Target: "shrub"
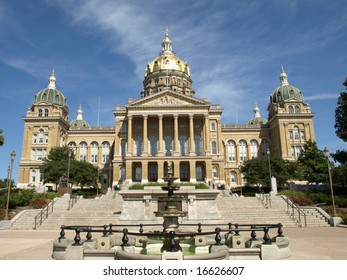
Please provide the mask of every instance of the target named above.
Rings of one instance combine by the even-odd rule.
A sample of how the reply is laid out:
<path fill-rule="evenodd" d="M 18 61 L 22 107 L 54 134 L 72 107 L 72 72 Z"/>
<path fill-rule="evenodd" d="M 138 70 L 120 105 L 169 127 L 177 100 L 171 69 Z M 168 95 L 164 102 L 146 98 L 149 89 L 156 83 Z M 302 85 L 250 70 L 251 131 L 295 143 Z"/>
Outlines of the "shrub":
<path fill-rule="evenodd" d="M 29 206 L 33 208 L 34 209 L 39 209 L 44 208 L 48 205 L 49 201 L 47 199 L 41 198 L 35 198 L 30 201 Z"/>

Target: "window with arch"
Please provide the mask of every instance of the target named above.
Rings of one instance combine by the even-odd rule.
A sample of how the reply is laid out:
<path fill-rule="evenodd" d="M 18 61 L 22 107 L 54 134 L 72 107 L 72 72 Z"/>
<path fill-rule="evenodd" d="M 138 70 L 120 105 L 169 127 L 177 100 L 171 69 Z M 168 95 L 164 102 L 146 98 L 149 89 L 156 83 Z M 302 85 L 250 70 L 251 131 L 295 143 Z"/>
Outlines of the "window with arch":
<path fill-rule="evenodd" d="M 33 134 L 33 139 L 32 143 L 35 144 L 37 143 L 38 134 L 36 133 Z"/>
<path fill-rule="evenodd" d="M 34 170 L 31 170 L 31 183 L 35 183 L 36 181 L 36 170 L 32 169 Z"/>
<path fill-rule="evenodd" d="M 38 117 L 42 117 L 43 112 L 42 109 L 38 109 Z"/>
<path fill-rule="evenodd" d="M 80 146 L 80 161 L 85 162 L 87 158 L 87 143 L 85 142 L 81 142 L 79 146 Z"/>
<path fill-rule="evenodd" d="M 234 141 L 230 140 L 227 142 L 227 146 L 228 160 L 230 162 L 235 162 L 236 160 L 236 146 Z"/>
<path fill-rule="evenodd" d="M 183 135 L 179 137 L 180 149 L 180 154 L 183 155 L 188 155 L 188 137 L 184 135 Z"/>
<path fill-rule="evenodd" d="M 168 135 L 164 137 L 165 151 L 165 155 L 168 156 L 172 156 L 172 149 L 173 145 L 172 144 L 173 140 L 172 136 Z"/>
<path fill-rule="evenodd" d="M 149 140 L 150 146 L 150 155 L 152 156 L 156 156 L 158 152 L 158 137 L 156 135 L 152 135 Z"/>
<path fill-rule="evenodd" d="M 44 109 L 44 116 L 47 117 L 49 116 L 49 110 L 48 109 Z"/>
<path fill-rule="evenodd" d="M 210 129 L 211 131 L 215 131 L 216 129 L 216 125 L 213 121 L 210 125 Z"/>
<path fill-rule="evenodd" d="M 91 163 L 97 163 L 98 161 L 98 143 L 94 142 L 92 143 L 91 144 Z"/>
<path fill-rule="evenodd" d="M 211 150 L 213 155 L 217 155 L 217 142 L 216 141 L 212 141 L 211 144 Z"/>
<path fill-rule="evenodd" d="M 73 154 L 74 159 L 75 158 L 77 153 L 77 149 L 76 144 L 75 142 L 70 142 L 68 145 L 68 147 L 72 150 Z"/>
<path fill-rule="evenodd" d="M 214 166 L 213 165 L 212 172 L 214 178 L 218 178 L 219 177 L 218 174 L 218 166 Z"/>
<path fill-rule="evenodd" d="M 141 181 L 142 177 L 142 168 L 140 167 L 136 167 L 135 174 L 135 180 L 137 181 Z"/>
<path fill-rule="evenodd" d="M 239 147 L 240 161 L 244 161 L 247 160 L 247 145 L 246 141 L 242 140 L 239 143 Z"/>
<path fill-rule="evenodd" d="M 237 184 L 237 173 L 235 171 L 231 171 L 230 174 L 230 184 L 233 185 Z"/>
<path fill-rule="evenodd" d="M 300 107 L 301 106 L 297 105 L 295 107 L 295 113 L 300 113 Z"/>
<path fill-rule="evenodd" d="M 288 106 L 288 109 L 289 113 L 294 113 L 294 109 L 293 106 L 289 105 L 291 106 Z"/>
<path fill-rule="evenodd" d="M 255 140 L 251 140 L 250 144 L 250 148 L 251 158 L 257 158 L 258 156 L 258 142 Z"/>
<path fill-rule="evenodd" d="M 107 142 L 103 142 L 102 145 L 102 163 L 108 163 L 109 161 L 110 148 L 110 144 Z"/>
<path fill-rule="evenodd" d="M 196 155 L 202 155 L 203 153 L 203 140 L 201 136 L 202 135 L 195 135 L 194 139 L 195 145 L 195 151 Z"/>
<path fill-rule="evenodd" d="M 38 143 L 41 144 L 45 143 L 44 142 L 45 134 L 44 135 L 44 130 L 43 129 L 39 129 L 38 139 Z"/>
<path fill-rule="evenodd" d="M 300 129 L 296 126 L 294 126 L 293 131 L 294 136 L 294 140 L 299 140 L 300 138 L 299 133 L 300 135 L 299 130 Z"/>
<path fill-rule="evenodd" d="M 135 147 L 134 145 L 135 150 L 134 152 L 136 156 L 140 156 L 142 155 L 143 145 L 143 139 L 141 135 L 139 135 L 135 137 Z"/>

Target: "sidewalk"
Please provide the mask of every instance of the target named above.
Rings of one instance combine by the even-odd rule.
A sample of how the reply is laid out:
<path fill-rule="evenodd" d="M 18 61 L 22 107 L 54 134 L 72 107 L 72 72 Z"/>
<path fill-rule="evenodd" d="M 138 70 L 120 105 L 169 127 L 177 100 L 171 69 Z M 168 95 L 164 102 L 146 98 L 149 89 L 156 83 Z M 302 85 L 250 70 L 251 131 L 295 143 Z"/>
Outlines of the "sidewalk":
<path fill-rule="evenodd" d="M 289 238 L 292 255 L 289 259 L 292 260 L 347 260 L 347 227 L 311 227 L 309 228 L 283 228 L 284 234 Z M 59 237 L 59 231 L 55 230 L 29 230 L 25 231 L 19 230 L 0 230 L 0 260 L 51 260 L 53 241 Z M 66 237 L 71 239 L 74 237 L 67 234 Z"/>

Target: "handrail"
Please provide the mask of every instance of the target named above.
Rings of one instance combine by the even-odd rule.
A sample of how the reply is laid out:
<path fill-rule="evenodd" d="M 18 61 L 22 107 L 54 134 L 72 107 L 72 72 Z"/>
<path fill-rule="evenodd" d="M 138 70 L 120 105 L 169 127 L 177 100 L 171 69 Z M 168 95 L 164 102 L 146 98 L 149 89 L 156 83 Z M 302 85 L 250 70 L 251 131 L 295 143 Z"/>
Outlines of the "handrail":
<path fill-rule="evenodd" d="M 261 194 L 256 194 L 256 198 L 257 196 L 260 201 L 261 201 L 265 208 L 271 208 L 272 206 L 271 202 L 272 202 L 271 198 L 269 194 L 259 193 Z"/>
<path fill-rule="evenodd" d="M 287 214 L 291 215 L 291 216 L 294 222 L 296 213 L 298 215 L 298 219 L 297 222 L 299 227 L 302 227 L 303 225 L 301 219 L 302 216 L 304 219 L 304 226 L 307 227 L 306 213 L 296 204 L 292 202 L 289 198 L 283 195 L 281 195 L 281 196 L 287 204 Z"/>
<path fill-rule="evenodd" d="M 68 206 L 67 210 L 70 210 L 77 202 L 77 198 L 76 196 L 72 196 L 68 202 Z"/>
<path fill-rule="evenodd" d="M 53 208 L 55 201 L 55 199 L 53 199 L 50 203 L 37 214 L 34 219 L 34 225 L 33 229 L 36 230 L 38 226 L 40 226 L 45 219 L 49 216 L 49 214 L 53 212 Z"/>
<path fill-rule="evenodd" d="M 316 206 L 302 206 L 299 208 L 304 209 L 315 209 L 323 218 L 324 216 L 325 222 L 329 223 L 331 216 L 327 213 L 321 208 Z"/>

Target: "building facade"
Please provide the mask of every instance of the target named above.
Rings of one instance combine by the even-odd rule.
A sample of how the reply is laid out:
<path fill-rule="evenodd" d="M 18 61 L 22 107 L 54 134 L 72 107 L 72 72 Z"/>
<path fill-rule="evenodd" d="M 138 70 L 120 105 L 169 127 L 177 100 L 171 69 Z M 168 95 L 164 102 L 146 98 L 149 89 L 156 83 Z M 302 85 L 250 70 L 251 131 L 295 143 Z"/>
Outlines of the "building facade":
<path fill-rule="evenodd" d="M 113 112 L 115 119 L 115 125 L 110 127 L 90 126 L 83 118 L 82 108 L 78 108 L 76 120 L 68 121 L 69 111 L 65 97 L 56 87 L 56 78 L 53 70 L 49 80 L 48 87 L 37 93 L 24 118 L 24 130 L 22 154 L 19 166 L 18 188 L 30 185 L 41 186 L 40 167 L 42 160 L 52 147 L 66 145 L 73 149 L 77 160 L 87 161 L 98 167 L 103 176 L 102 185 L 108 188 L 121 182 L 132 183 L 163 182 L 167 161 L 172 161 L 174 175 L 178 182 L 188 182 L 193 183 L 203 181 L 210 184 L 223 183 L 229 186 L 241 186 L 245 183 L 240 171 L 243 161 L 255 157 L 279 156 L 289 160 L 295 160 L 307 140 L 314 140 L 313 114 L 309 106 L 304 100 L 302 92 L 294 86 L 288 83 L 288 78 L 283 68 L 280 74 L 280 84 L 271 94 L 268 109 L 268 119 L 261 117 L 258 106 L 254 105 L 254 116 L 245 125 L 233 124 L 221 124 L 223 110 L 219 104 L 213 104 L 206 99 L 195 97 L 188 63 L 177 57 L 173 51 L 171 38 L 166 30 L 160 55 L 146 66 L 143 88 L 138 99 L 130 99 L 124 106 L 116 106 Z"/>

